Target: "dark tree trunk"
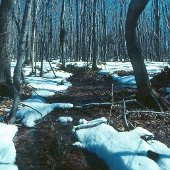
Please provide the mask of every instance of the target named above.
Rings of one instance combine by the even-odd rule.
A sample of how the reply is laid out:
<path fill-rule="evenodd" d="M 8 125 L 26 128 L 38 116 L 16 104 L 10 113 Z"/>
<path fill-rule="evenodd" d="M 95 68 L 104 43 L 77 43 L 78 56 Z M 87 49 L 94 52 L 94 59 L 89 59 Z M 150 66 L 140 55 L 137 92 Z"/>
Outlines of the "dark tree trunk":
<path fill-rule="evenodd" d="M 161 45 L 160 40 L 160 23 L 159 8 L 159 2 L 158 0 L 154 0 L 154 8 L 155 22 L 155 31 L 156 35 L 155 40 L 155 48 L 156 60 L 158 61 L 162 61 L 161 52 L 160 54 L 161 49 L 160 51 L 161 48 L 160 43 Z"/>
<path fill-rule="evenodd" d="M 161 111 L 164 109 L 167 109 L 167 105 L 166 105 L 164 100 L 154 91 L 149 80 L 149 79 L 144 61 L 139 44 L 138 45 L 136 33 L 137 22 L 140 15 L 149 1 L 150 0 L 132 0 L 129 6 L 126 23 L 126 39 L 128 51 L 128 54 L 132 64 L 137 85 L 138 95 L 137 95 L 139 100 L 141 101 L 147 106 L 153 109 L 157 109 Z"/>
<path fill-rule="evenodd" d="M 37 0 L 33 0 L 33 16 L 32 21 L 31 36 L 31 57 L 30 55 L 31 62 L 30 60 L 32 68 L 32 72 L 34 72 L 34 68 L 35 54 L 36 53 L 35 46 L 36 41 L 35 40 L 36 25 L 37 10 L 37 2 L 38 4 Z"/>
<path fill-rule="evenodd" d="M 95 69 L 93 70 L 97 69 L 97 42 L 96 38 L 97 28 L 97 20 L 96 22 L 97 18 L 96 16 L 97 12 L 97 0 L 93 0 L 93 23 L 92 38 L 92 52 L 93 50 L 92 55 L 92 69 Z"/>
<path fill-rule="evenodd" d="M 9 91 L 8 87 L 10 87 L 12 83 L 11 77 L 10 66 L 10 47 L 9 49 L 10 41 L 10 33 L 11 29 L 12 21 L 11 11 L 13 3 L 13 0 L 2 0 L 0 6 L 0 95 L 7 95 L 3 93 L 6 91 L 7 92 Z"/>
<path fill-rule="evenodd" d="M 22 66 L 25 54 L 25 46 L 26 30 L 26 26 L 28 17 L 30 13 L 31 4 L 31 0 L 26 0 L 25 9 L 22 24 L 19 34 L 18 54 L 17 59 L 17 63 L 14 70 L 13 84 L 14 92 L 14 99 L 12 108 L 10 112 L 9 118 L 9 122 L 11 123 L 15 123 L 16 119 L 16 111 L 17 111 L 20 100 L 20 96 L 22 88 L 21 87 L 21 82 L 22 70 Z"/>
<path fill-rule="evenodd" d="M 60 20 L 60 51 L 61 57 L 62 67 L 65 68 L 65 56 L 64 52 L 65 40 L 66 33 L 64 25 L 64 19 L 65 5 L 65 0 L 63 0 L 62 5 L 61 13 Z"/>
<path fill-rule="evenodd" d="M 79 61 L 79 26 L 78 21 L 79 23 L 78 14 L 79 9 L 78 11 L 79 5 L 78 4 L 78 0 L 76 0 L 76 61 Z"/>

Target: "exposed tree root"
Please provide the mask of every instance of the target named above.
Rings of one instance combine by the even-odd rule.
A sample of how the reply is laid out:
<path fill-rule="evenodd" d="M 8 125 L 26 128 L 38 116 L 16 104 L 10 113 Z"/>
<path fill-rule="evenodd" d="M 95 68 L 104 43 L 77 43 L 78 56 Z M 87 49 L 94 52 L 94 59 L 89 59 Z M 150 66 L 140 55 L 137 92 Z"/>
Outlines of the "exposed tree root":
<path fill-rule="evenodd" d="M 164 98 L 156 92 L 153 90 L 149 93 L 142 93 L 138 92 L 137 97 L 136 97 L 138 101 L 144 105 L 145 106 L 151 109 L 162 112 L 165 111 L 169 110 L 170 107 L 170 103 Z"/>

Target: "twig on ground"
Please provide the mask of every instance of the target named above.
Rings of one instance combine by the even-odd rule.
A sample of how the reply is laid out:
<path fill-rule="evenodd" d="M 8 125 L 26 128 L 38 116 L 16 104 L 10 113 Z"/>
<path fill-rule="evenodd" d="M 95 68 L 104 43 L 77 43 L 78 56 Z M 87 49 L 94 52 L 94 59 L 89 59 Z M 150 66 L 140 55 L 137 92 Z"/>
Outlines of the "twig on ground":
<path fill-rule="evenodd" d="M 73 131 L 77 131 L 77 130 L 90 128 L 95 127 L 103 123 L 107 123 L 105 121 L 101 120 L 100 121 L 89 124 L 87 123 L 88 124 L 84 124 L 76 126 L 73 127 Z"/>
<path fill-rule="evenodd" d="M 34 87 L 28 84 L 26 85 L 29 86 L 30 86 L 35 93 L 36 95 L 45 100 L 45 98 L 44 97 L 40 95 L 36 92 Z"/>
<path fill-rule="evenodd" d="M 25 104 L 21 103 L 20 104 L 20 105 L 26 107 L 24 106 L 31 108 L 32 109 L 41 115 L 41 117 L 43 117 L 42 113 L 37 110 L 34 108 Z"/>
<path fill-rule="evenodd" d="M 123 103 L 123 101 L 117 101 L 119 102 L 110 103 L 112 102 L 98 103 L 89 103 L 84 105 L 78 106 L 73 107 L 76 109 L 91 109 L 95 107 L 112 107 L 110 106 L 116 107 L 118 105 L 122 105 Z M 133 103 L 137 101 L 134 99 L 130 99 L 132 100 L 125 100 L 126 104 Z"/>
<path fill-rule="evenodd" d="M 158 115 L 164 117 L 170 118 L 170 113 L 168 112 L 163 112 L 149 111 L 144 111 L 140 110 L 138 111 L 127 111 L 128 114 L 146 114 L 150 115 L 148 114 L 153 115 Z"/>
<path fill-rule="evenodd" d="M 108 123 L 109 125 L 111 121 L 112 111 L 113 107 L 114 109 L 114 84 L 112 84 L 112 97 L 110 110 L 109 114 Z"/>
<path fill-rule="evenodd" d="M 126 104 L 124 98 L 123 101 L 123 116 L 125 124 L 125 128 L 128 130 L 129 130 L 129 126 L 128 121 L 126 115 Z"/>

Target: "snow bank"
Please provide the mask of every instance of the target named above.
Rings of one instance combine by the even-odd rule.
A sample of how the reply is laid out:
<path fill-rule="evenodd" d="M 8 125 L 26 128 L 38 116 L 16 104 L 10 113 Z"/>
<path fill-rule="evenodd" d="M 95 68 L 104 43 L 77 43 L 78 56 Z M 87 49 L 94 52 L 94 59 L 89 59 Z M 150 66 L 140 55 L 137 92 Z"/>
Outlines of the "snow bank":
<path fill-rule="evenodd" d="M 0 170 L 18 170 L 18 167 L 16 165 L 8 164 L 0 164 Z"/>
<path fill-rule="evenodd" d="M 71 86 L 71 83 L 65 80 L 73 74 L 69 73 L 59 70 L 59 61 L 55 60 L 57 61 L 51 62 L 51 66 L 54 68 L 55 76 L 51 68 L 49 62 L 44 61 L 43 66 L 44 77 L 39 77 L 29 76 L 31 72 L 32 71 L 30 66 L 26 66 L 24 69 L 24 73 L 26 77 L 25 80 L 28 84 L 30 86 L 34 88 L 31 98 L 22 102 L 25 106 L 20 108 L 17 112 L 17 114 L 16 114 L 18 118 L 22 119 L 22 123 L 27 127 L 34 127 L 36 123 L 36 121 L 42 118 L 56 108 L 68 108 L 73 107 L 73 105 L 69 103 L 57 103 L 49 104 L 44 101 L 43 97 L 48 97 L 53 95 L 57 92 L 61 91 L 65 91 L 67 88 Z M 11 72 L 13 73 L 16 62 L 11 62 Z M 40 67 L 42 63 L 38 62 L 37 61 L 36 67 Z M 39 72 L 37 68 L 37 73 Z"/>
<path fill-rule="evenodd" d="M 17 111 L 17 117 L 21 119 L 22 119 L 22 123 L 27 127 L 34 127 L 36 123 L 34 122 L 40 119 L 49 113 L 56 108 L 69 108 L 73 107 L 73 104 L 67 103 L 54 103 L 50 104 L 46 103 L 40 99 L 36 99 L 36 98 L 34 99 L 28 99 L 23 102 L 22 102 L 25 106 L 21 108 L 21 109 Z"/>
<path fill-rule="evenodd" d="M 43 75 L 43 77 L 46 77 L 46 78 L 56 78 L 57 77 L 57 78 L 63 78 L 66 79 L 68 78 L 72 75 L 71 73 L 68 73 L 61 70 L 54 71 L 55 72 L 55 75 L 54 75 L 53 71 L 51 71 Z M 55 77 L 55 76 L 57 76 Z"/>
<path fill-rule="evenodd" d="M 61 78 L 50 79 L 50 78 L 34 77 L 28 77 L 25 79 L 29 85 L 36 89 L 36 90 L 32 92 L 32 95 L 36 95 L 37 94 L 41 96 L 46 97 L 51 96 L 55 94 L 55 92 L 67 90 L 66 89 L 71 86 L 71 83 L 67 82 L 65 79 Z"/>
<path fill-rule="evenodd" d="M 63 117 L 60 117 L 56 120 L 62 123 L 68 123 L 73 121 L 72 117 L 67 117 L 61 116 Z"/>
<path fill-rule="evenodd" d="M 149 170 L 170 170 L 170 149 L 163 144 L 157 141 L 151 141 L 147 142 L 142 139 L 141 136 L 146 135 L 154 135 L 146 130 L 142 128 L 137 128 L 129 132 L 118 132 L 112 127 L 104 123 L 103 123 L 95 127 L 82 129 L 81 128 L 77 128 L 76 132 L 75 132 L 77 136 L 79 141 L 78 145 L 92 152 L 96 153 L 98 157 L 105 161 L 108 166 L 110 170 L 144 170 L 142 169 Z M 146 156 L 149 149 L 162 155 L 159 158 L 156 162 Z M 83 125 L 78 125 L 81 126 Z"/>
<path fill-rule="evenodd" d="M 13 138 L 18 130 L 16 126 L 14 125 L 9 125 L 2 123 L 0 123 L 0 170 L 16 170 L 18 169 L 17 166 L 13 165 L 15 162 L 16 156 L 16 152 L 15 147 L 13 142 Z"/>
<path fill-rule="evenodd" d="M 136 84 L 135 77 L 133 75 L 125 76 L 118 76 L 117 74 L 113 74 L 112 77 L 112 79 L 118 83 L 119 84 L 134 85 Z"/>
<path fill-rule="evenodd" d="M 107 75 L 111 75 L 113 80 L 117 82 L 118 84 L 123 85 L 136 85 L 136 83 L 134 75 L 123 76 L 119 76 L 116 74 L 114 73 L 117 71 L 133 71 L 133 70 L 132 66 L 130 62 L 106 62 L 103 69 L 103 64 L 97 66 L 102 69 L 97 73 L 102 76 Z M 167 63 L 159 62 L 153 62 L 145 61 L 147 71 L 148 71 L 149 76 L 150 80 L 155 74 L 160 73 L 163 68 L 168 65 Z M 130 87 L 132 86 L 128 86 L 126 87 Z"/>

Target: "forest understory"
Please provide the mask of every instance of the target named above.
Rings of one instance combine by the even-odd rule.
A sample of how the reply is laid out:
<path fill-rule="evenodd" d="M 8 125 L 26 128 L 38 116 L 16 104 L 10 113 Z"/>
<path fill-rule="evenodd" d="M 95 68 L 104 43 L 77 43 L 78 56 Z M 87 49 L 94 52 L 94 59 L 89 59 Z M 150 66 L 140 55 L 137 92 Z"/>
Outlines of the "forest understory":
<path fill-rule="evenodd" d="M 14 142 L 16 147 L 17 155 L 16 164 L 20 170 L 72 170 L 106 170 L 107 166 L 95 155 L 72 145 L 77 140 L 72 131 L 73 126 L 77 125 L 81 118 L 88 120 L 90 120 L 101 117 L 110 118 L 110 125 L 119 131 L 123 131 L 127 130 L 124 118 L 122 114 L 123 110 L 121 104 L 113 108 L 110 115 L 110 106 L 104 105 L 94 107 L 76 107 L 69 109 L 61 109 L 55 110 L 46 116 L 40 121 L 37 124 L 35 128 L 25 128 L 18 122 L 19 131 L 15 137 Z M 73 85 L 63 93 L 57 93 L 53 96 L 46 98 L 49 103 L 58 102 L 69 102 L 74 104 L 74 106 L 83 106 L 88 103 L 102 103 L 111 102 L 114 96 L 114 102 L 119 101 L 131 99 L 135 95 L 137 91 L 133 89 L 114 86 L 114 94 L 112 91 L 112 83 L 114 83 L 109 76 L 104 77 L 100 77 L 97 72 L 90 69 L 79 68 L 79 71 L 72 69 L 66 71 L 71 71 L 74 75 L 68 79 Z M 140 126 L 150 131 L 155 134 L 155 139 L 160 141 L 170 147 L 170 116 L 163 116 L 152 114 L 143 114 L 139 113 L 145 109 L 139 104 L 133 102 L 126 105 L 126 110 L 138 110 L 139 114 L 131 114 L 127 116 L 128 121 L 130 125 L 130 128 Z M 70 116 L 73 118 L 73 122 L 65 124 L 56 121 L 59 116 Z M 22 98 L 27 98 L 31 89 L 26 86 L 24 88 L 24 92 Z M 9 101 L 1 101 L 1 107 L 10 107 L 12 101 L 8 100 Z M 127 72 L 121 72 L 118 74 L 132 74 Z M 6 106 L 2 105 L 6 102 Z"/>

